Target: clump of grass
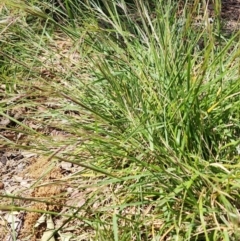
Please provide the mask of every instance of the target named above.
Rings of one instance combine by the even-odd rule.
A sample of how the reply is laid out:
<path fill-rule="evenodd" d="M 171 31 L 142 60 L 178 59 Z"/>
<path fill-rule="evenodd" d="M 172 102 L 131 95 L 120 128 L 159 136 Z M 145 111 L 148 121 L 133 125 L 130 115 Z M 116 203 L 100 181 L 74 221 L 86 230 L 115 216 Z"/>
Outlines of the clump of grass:
<path fill-rule="evenodd" d="M 107 22 L 114 38 L 110 38 L 105 33 L 92 33 L 91 37 L 100 50 L 98 57 L 90 58 L 93 63 L 93 71 L 95 78 L 85 85 L 85 94 L 81 96 L 67 90 L 63 94 L 69 100 L 93 113 L 96 118 L 95 122 L 79 126 L 94 131 L 88 147 L 98 165 L 123 175 L 130 170 L 134 173 L 146 173 L 147 177 L 134 180 L 126 192 L 132 194 L 132 202 L 143 202 L 139 207 L 142 211 L 137 215 L 140 219 L 145 205 L 153 205 L 152 218 L 163 222 L 160 230 L 156 231 L 157 235 L 186 240 L 194 239 L 198 240 L 204 236 L 206 240 L 216 240 L 224 238 L 237 238 L 238 234 L 234 233 L 232 227 L 236 227 L 236 220 L 231 216 L 237 217 L 236 194 L 234 188 L 229 188 L 229 183 L 224 184 L 224 180 L 232 179 L 230 186 L 238 186 L 236 168 L 239 158 L 236 151 L 239 140 L 238 108 L 239 104 L 239 74 L 237 56 L 236 36 L 224 41 L 221 46 L 217 46 L 217 35 L 210 23 L 203 27 L 199 32 L 184 24 L 175 16 L 176 6 L 156 4 L 155 17 L 150 15 L 150 10 L 141 0 L 136 5 L 138 15 L 133 17 L 125 11 L 124 21 L 116 10 L 115 5 L 106 4 L 107 14 L 98 8 L 96 9 L 102 21 Z M 120 224 L 124 217 L 120 211 L 118 218 L 120 233 L 131 232 Z M 203 41 L 203 47 L 198 46 L 199 41 Z M 150 235 L 147 227 L 144 234 Z M 126 199 L 121 203 L 128 204 Z M 186 20 L 191 17 L 187 15 Z"/>
<path fill-rule="evenodd" d="M 134 3 L 132 11 L 126 7 L 125 1 L 113 2 L 103 1 L 105 11 L 93 2 L 89 11 L 92 17 L 79 28 L 74 25 L 76 32 L 71 37 L 84 36 L 85 42 L 80 45 L 79 52 L 84 54 L 89 79 L 82 79 L 76 75 L 63 75 L 61 80 L 49 84 L 55 96 L 60 98 L 61 108 L 54 111 L 56 119 L 63 122 L 57 127 L 84 141 L 70 152 L 66 151 L 56 157 L 60 160 L 66 160 L 84 167 L 90 176 L 99 172 L 99 177 L 94 177 L 88 180 L 89 184 L 79 185 L 79 190 L 94 185 L 100 189 L 93 192 L 84 209 L 93 209 L 96 202 L 98 207 L 89 216 L 88 226 L 94 231 L 95 240 L 222 240 L 239 240 L 239 193 L 238 167 L 239 157 L 238 151 L 240 132 L 239 120 L 240 116 L 239 109 L 240 101 L 239 50 L 238 33 L 227 40 L 208 21 L 197 29 L 192 26 L 192 13 L 188 11 L 187 5 L 183 6 L 182 16 L 177 16 L 177 6 L 175 2 L 170 3 L 156 2 L 154 10 L 141 0 Z M 69 26 L 61 29 L 69 34 L 73 31 Z M 72 111 L 78 115 L 65 114 Z M 50 142 L 52 147 L 60 144 Z M 194 1 L 194 8 L 200 2 Z M 75 144 L 68 140 L 71 146 Z"/>

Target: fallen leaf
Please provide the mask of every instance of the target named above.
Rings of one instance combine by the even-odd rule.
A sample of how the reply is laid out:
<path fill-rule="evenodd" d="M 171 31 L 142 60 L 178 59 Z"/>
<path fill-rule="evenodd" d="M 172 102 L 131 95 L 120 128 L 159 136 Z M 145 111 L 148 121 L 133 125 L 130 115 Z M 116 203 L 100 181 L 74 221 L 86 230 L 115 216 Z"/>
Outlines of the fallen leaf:
<path fill-rule="evenodd" d="M 74 236 L 70 233 L 60 233 L 59 231 L 60 238 L 61 236 L 61 241 L 68 241 Z"/>
<path fill-rule="evenodd" d="M 51 215 L 47 215 L 47 226 L 46 230 L 43 234 L 43 237 L 42 235 L 41 241 L 55 241 L 55 239 L 53 235 L 55 230 L 54 227 L 54 225 Z"/>
<path fill-rule="evenodd" d="M 44 213 L 37 221 L 35 225 L 34 224 L 34 228 L 37 228 L 42 224 L 46 222 L 46 216 Z"/>

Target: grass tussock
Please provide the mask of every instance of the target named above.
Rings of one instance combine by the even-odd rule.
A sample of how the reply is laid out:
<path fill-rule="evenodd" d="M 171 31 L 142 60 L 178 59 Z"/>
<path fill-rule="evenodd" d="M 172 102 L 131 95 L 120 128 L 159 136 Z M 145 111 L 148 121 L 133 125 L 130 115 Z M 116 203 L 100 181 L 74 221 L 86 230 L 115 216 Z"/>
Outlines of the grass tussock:
<path fill-rule="evenodd" d="M 90 193 L 86 193 L 86 203 L 71 217 L 85 222 L 77 228 L 88 234 L 89 240 L 239 240 L 239 191 L 240 101 L 239 32 L 227 37 L 221 31 L 219 19 L 210 24 L 206 10 L 202 11 L 203 15 L 201 23 L 194 21 L 195 14 L 201 12 L 199 1 L 195 1 L 191 6 L 191 12 L 188 3 L 181 5 L 181 12 L 176 1 L 156 1 L 153 7 L 145 1 L 133 1 L 133 3 L 103 1 L 100 5 L 93 1 L 84 2 L 82 7 L 75 1 L 66 1 L 66 7 L 57 6 L 54 11 L 55 17 L 48 14 L 43 9 L 44 3 L 23 5 L 9 3 L 2 6 L 2 16 L 6 17 L 1 29 L 2 36 L 0 41 L 1 47 L 1 115 L 10 118 L 16 124 L 5 127 L 5 130 L 20 131 L 27 134 L 27 143 L 14 143 L 9 141 L 9 145 L 20 147 L 48 155 L 54 153 L 55 158 L 73 163 L 83 167 L 83 172 L 71 177 L 70 185 L 79 190 L 93 189 Z M 51 127 L 68 134 L 68 137 L 57 141 L 47 134 Z M 11 117 L 12 110 L 22 108 L 25 115 L 22 119 Z M 34 127 L 23 121 L 24 117 L 35 123 Z"/>

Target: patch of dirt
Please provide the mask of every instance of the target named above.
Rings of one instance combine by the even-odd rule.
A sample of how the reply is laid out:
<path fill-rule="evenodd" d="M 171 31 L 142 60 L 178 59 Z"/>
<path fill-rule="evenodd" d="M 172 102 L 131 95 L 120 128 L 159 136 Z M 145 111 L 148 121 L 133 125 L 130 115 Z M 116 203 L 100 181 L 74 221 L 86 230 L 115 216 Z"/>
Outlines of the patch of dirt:
<path fill-rule="evenodd" d="M 18 238 L 21 240 L 25 240 L 34 241 L 38 240 L 42 235 L 46 228 L 44 225 L 40 226 L 36 229 L 33 228 L 43 211 L 58 212 L 62 209 L 62 205 L 65 203 L 66 193 L 66 184 L 60 181 L 63 176 L 60 166 L 49 158 L 43 157 L 38 157 L 34 156 L 33 158 L 22 159 L 18 160 L 18 164 L 12 166 L 12 172 L 4 172 L 0 171 L 0 175 L 2 176 L 4 185 L 1 195 L 8 194 L 15 195 L 20 198 L 15 205 L 30 210 L 34 210 L 34 212 L 27 212 L 24 216 Z M 9 236 L 6 236 L 6 231 L 9 231 L 6 225 L 0 226 L 0 239 L 3 241 L 7 240 Z M 11 199 L 2 199 L 0 206 L 12 205 Z M 24 168 L 20 173 L 17 167 L 22 163 Z M 15 178 L 21 182 L 13 184 L 14 174 L 16 175 Z M 29 201 L 32 199 L 41 201 L 45 201 L 45 203 L 41 202 L 37 202 Z M 6 211 L 0 213 L 1 216 L 6 215 Z M 10 165 L 7 160 L 6 165 Z M 25 187 L 21 185 L 25 183 Z"/>
<path fill-rule="evenodd" d="M 221 7 L 221 11 L 220 16 L 223 21 L 223 31 L 229 33 L 234 32 L 240 30 L 240 0 L 222 0 Z M 208 7 L 209 11 L 211 16 L 215 17 L 214 11 L 214 7 L 213 3 L 210 3 Z"/>
<path fill-rule="evenodd" d="M 59 212 L 61 209 L 65 201 L 63 197 L 66 187 L 65 185 L 61 184 L 55 183 L 56 180 L 60 180 L 63 176 L 61 172 L 60 167 L 56 165 L 52 166 L 51 160 L 44 158 L 39 158 L 31 165 L 30 165 L 28 169 L 22 173 L 23 176 L 30 178 L 34 180 L 39 180 L 40 183 L 43 183 L 42 186 L 38 186 L 33 189 L 31 196 L 33 198 L 47 201 L 49 203 L 55 203 L 53 204 L 39 203 L 35 203 L 28 206 L 28 209 L 44 211 L 48 211 Z M 43 227 L 40 227 L 40 230 L 34 230 L 34 234 L 32 233 L 32 229 L 41 215 L 41 213 L 34 212 L 28 212 L 24 219 L 24 224 L 19 237 L 21 239 L 33 235 L 31 240 L 34 241 L 41 237 L 44 229 Z M 52 181 L 52 184 L 47 183 Z M 47 169 L 51 169 L 48 171 Z"/>
<path fill-rule="evenodd" d="M 187 8 L 188 6 L 188 12 L 192 12 L 191 13 L 194 19 L 198 22 L 199 20 L 203 20 L 203 16 L 207 13 L 208 17 L 214 19 L 218 17 L 220 17 L 220 18 L 222 25 L 222 29 L 223 34 L 226 33 L 233 33 L 239 30 L 240 30 L 240 0 L 222 0 L 220 6 L 218 6 L 220 12 L 218 16 L 216 14 L 217 12 L 215 8 L 218 7 L 214 3 L 214 1 L 209 0 L 211 1 L 205 1 L 209 3 L 206 5 L 203 4 L 203 1 L 199 1 L 201 4 L 200 10 L 198 5 L 194 7 L 194 1 L 188 3 Z M 181 16 L 183 9 L 185 5 L 185 1 L 179 1 L 178 4 L 178 12 L 177 16 Z"/>

